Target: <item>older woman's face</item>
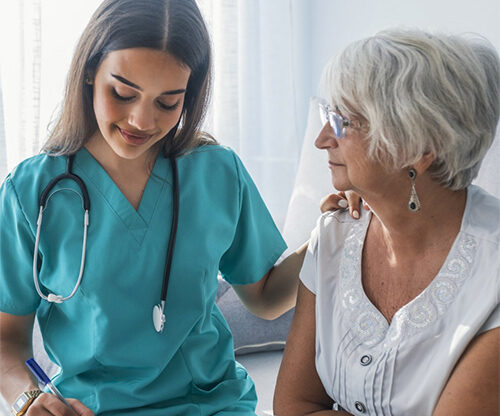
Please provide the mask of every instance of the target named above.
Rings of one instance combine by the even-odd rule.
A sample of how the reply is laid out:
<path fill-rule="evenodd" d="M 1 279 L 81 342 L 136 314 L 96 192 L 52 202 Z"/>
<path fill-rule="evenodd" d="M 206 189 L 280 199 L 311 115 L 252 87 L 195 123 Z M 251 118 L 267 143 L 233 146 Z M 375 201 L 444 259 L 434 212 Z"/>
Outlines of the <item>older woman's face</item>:
<path fill-rule="evenodd" d="M 346 130 L 345 138 L 340 139 L 336 138 L 330 124 L 326 123 L 319 134 L 315 142 L 315 146 L 320 149 L 326 150 L 328 154 L 328 166 L 331 172 L 333 186 L 339 191 L 353 190 L 362 195 L 368 192 L 373 192 L 383 184 L 387 182 L 384 178 L 389 179 L 389 175 L 380 163 L 374 161 L 368 157 L 367 144 L 365 139 L 366 131 L 349 127 Z"/>

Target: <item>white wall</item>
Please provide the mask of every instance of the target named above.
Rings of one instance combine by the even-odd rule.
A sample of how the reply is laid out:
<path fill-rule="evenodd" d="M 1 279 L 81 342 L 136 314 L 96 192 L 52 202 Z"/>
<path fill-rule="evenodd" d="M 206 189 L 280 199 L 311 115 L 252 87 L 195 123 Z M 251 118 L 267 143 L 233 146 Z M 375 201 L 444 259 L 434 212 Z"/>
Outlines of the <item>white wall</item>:
<path fill-rule="evenodd" d="M 441 31 L 453 33 L 472 32 L 478 33 L 491 41 L 500 52 L 500 0 L 352 0 L 348 1 L 330 0 L 311 0 L 313 23 L 311 27 L 311 50 L 310 54 L 313 58 L 311 65 L 311 83 L 317 87 L 322 68 L 330 57 L 336 54 L 352 41 L 372 35 L 378 31 L 391 27 L 399 26 L 416 27 L 431 31 Z"/>

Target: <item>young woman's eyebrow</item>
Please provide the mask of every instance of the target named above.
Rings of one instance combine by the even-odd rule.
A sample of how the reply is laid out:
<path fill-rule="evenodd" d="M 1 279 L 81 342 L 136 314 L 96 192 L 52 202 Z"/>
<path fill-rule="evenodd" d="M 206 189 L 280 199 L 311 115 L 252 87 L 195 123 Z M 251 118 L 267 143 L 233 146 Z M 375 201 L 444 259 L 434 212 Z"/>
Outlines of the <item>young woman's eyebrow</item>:
<path fill-rule="evenodd" d="M 111 74 L 114 78 L 123 83 L 127 85 L 140 91 L 142 91 L 142 88 L 134 83 L 116 74 Z M 172 95 L 184 93 L 187 89 L 177 89 L 175 90 L 171 90 L 162 92 L 160 95 Z"/>

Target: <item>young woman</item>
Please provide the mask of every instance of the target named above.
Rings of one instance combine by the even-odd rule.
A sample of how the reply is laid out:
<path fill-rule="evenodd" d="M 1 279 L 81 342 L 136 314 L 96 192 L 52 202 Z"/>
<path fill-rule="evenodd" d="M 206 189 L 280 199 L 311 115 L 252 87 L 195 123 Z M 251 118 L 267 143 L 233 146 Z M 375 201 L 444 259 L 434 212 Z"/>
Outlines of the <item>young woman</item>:
<path fill-rule="evenodd" d="M 31 332 L 35 315 L 39 321 L 47 353 L 62 369 L 52 380 L 79 415 L 163 415 L 254 414 L 256 395 L 253 382 L 234 358 L 231 333 L 215 302 L 218 271 L 230 282 L 249 310 L 263 318 L 273 318 L 293 306 L 298 283 L 297 275 L 304 255 L 304 248 L 272 268 L 286 247 L 247 171 L 234 153 L 200 131 L 210 87 L 210 43 L 204 22 L 194 0 L 105 0 L 92 17 L 79 42 L 71 65 L 62 112 L 41 154 L 24 161 L 7 177 L 0 191 L 0 391 L 11 403 L 17 402 L 15 414 L 42 415 L 75 414 L 54 395 L 41 393 L 24 362 L 31 357 Z"/>

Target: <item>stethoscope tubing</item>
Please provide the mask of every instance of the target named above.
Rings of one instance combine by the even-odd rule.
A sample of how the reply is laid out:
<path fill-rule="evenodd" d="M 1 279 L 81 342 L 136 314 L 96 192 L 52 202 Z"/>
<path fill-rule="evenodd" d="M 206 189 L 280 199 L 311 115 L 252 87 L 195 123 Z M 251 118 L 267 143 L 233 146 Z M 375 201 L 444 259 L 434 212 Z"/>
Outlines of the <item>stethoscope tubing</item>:
<path fill-rule="evenodd" d="M 42 223 L 43 208 L 41 205 L 37 222 L 37 228 L 34 252 L 33 265 L 33 274 L 35 287 L 40 297 L 45 300 L 56 303 L 61 303 L 68 300 L 74 296 L 81 282 L 83 276 L 86 251 L 87 233 L 89 222 L 89 211 L 85 209 L 84 218 L 84 231 L 82 247 L 81 262 L 79 275 L 76 283 L 71 293 L 65 297 L 51 293 L 47 297 L 43 294 L 39 286 L 38 277 L 38 260 L 39 242 Z"/>
<path fill-rule="evenodd" d="M 51 180 L 47 186 L 42 192 L 39 203 L 39 211 L 33 259 L 33 277 L 36 290 L 39 296 L 46 301 L 53 303 L 61 303 L 68 300 L 74 296 L 81 283 L 84 274 L 86 251 L 87 238 L 90 214 L 90 200 L 87 188 L 83 180 L 78 176 L 72 172 L 72 167 L 74 155 L 70 155 L 68 158 L 65 172 Z M 40 288 L 38 274 L 38 260 L 40 236 L 41 232 L 43 216 L 43 212 L 50 198 L 54 193 L 50 193 L 57 183 L 64 179 L 74 180 L 78 185 L 82 193 L 82 200 L 84 211 L 84 227 L 80 268 L 78 279 L 73 289 L 69 295 L 64 297 L 60 295 L 52 293 L 48 295 L 44 295 Z M 171 228 L 164 271 L 161 295 L 161 302 L 153 308 L 153 322 L 157 332 L 162 332 L 165 319 L 164 310 L 167 294 L 178 225 L 180 197 L 179 196 L 179 181 L 176 156 L 170 156 L 170 160 L 173 179 L 173 211 Z M 155 309 L 158 308 L 159 315 L 155 319 Z"/>
<path fill-rule="evenodd" d="M 37 227 L 33 260 L 33 276 L 35 287 L 39 296 L 46 301 L 56 303 L 61 303 L 73 297 L 79 286 L 83 277 L 85 261 L 87 237 L 89 222 L 90 200 L 87 188 L 83 180 L 72 172 L 72 167 L 74 155 L 70 155 L 67 160 L 66 171 L 62 174 L 51 180 L 42 193 L 39 202 L 39 213 L 37 221 Z M 79 186 L 82 193 L 82 199 L 84 211 L 84 228 L 80 269 L 77 281 L 73 289 L 69 295 L 65 297 L 61 295 L 52 293 L 46 296 L 40 289 L 38 275 L 38 263 L 39 243 L 42 225 L 43 216 L 43 212 L 51 196 L 50 191 L 55 187 L 57 183 L 64 179 L 74 180 Z"/>
<path fill-rule="evenodd" d="M 169 283 L 170 273 L 174 250 L 178 225 L 179 201 L 179 189 L 177 163 L 175 157 L 171 155 L 170 160 L 173 179 L 173 211 L 171 229 L 167 251 L 166 263 L 165 264 L 160 303 L 153 307 L 153 324 L 156 330 L 159 334 L 163 331 L 165 320 L 166 320 L 164 311 Z"/>
<path fill-rule="evenodd" d="M 164 302 L 166 301 L 168 287 L 171 267 L 173 257 L 177 231 L 178 227 L 179 203 L 179 186 L 177 164 L 176 158 L 173 156 L 170 157 L 173 179 L 173 212 L 171 226 L 171 230 L 167 252 L 167 258 L 165 266 L 164 273 L 161 295 L 161 301 Z"/>
<path fill-rule="evenodd" d="M 83 203 L 83 207 L 85 211 L 90 211 L 90 200 L 87 188 L 83 180 L 78 176 L 72 172 L 73 161 L 74 159 L 74 155 L 69 155 L 67 160 L 66 169 L 65 173 L 62 174 L 51 180 L 44 190 L 42 192 L 40 199 L 39 206 L 45 208 L 50 192 L 55 186 L 58 182 L 64 179 L 69 179 L 75 181 L 79 186 L 82 193 Z"/>

